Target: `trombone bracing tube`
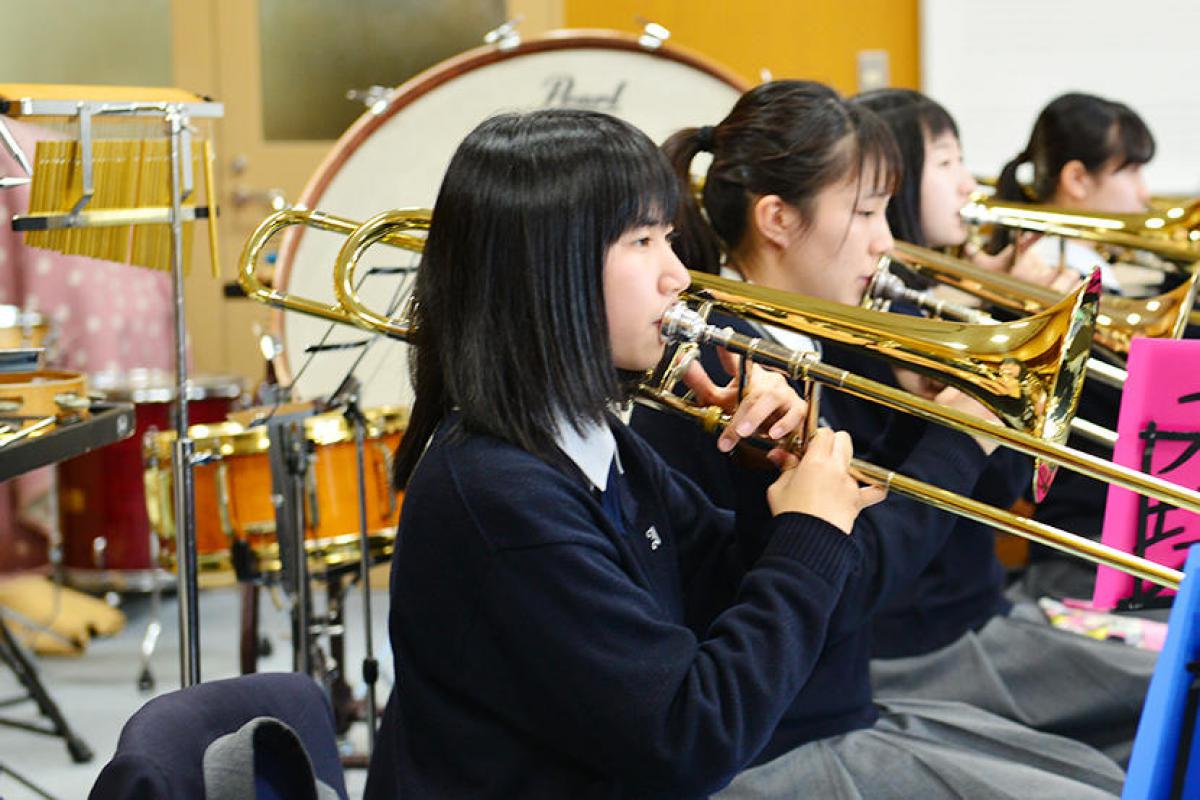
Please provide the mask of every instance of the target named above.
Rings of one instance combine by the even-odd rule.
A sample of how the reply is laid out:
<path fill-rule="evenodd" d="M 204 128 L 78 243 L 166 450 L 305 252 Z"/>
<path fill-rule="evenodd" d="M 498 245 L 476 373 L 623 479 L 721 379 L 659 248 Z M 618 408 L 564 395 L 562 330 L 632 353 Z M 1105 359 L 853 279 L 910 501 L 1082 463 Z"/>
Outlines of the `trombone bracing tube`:
<path fill-rule="evenodd" d="M 855 458 L 851 462 L 851 474 L 860 481 L 876 485 L 934 507 L 1008 532 L 1098 564 L 1104 565 L 1170 589 L 1178 589 L 1183 577 L 1182 572 L 1035 520 L 1022 517 L 1004 509 L 998 508 Z M 655 410 L 691 417 L 711 432 L 719 432 L 729 420 L 717 407 L 699 408 L 668 392 L 656 391 L 644 385 L 635 400 Z M 780 446 L 779 442 L 762 440 L 763 445 Z"/>
<path fill-rule="evenodd" d="M 758 363 L 780 370 L 795 380 L 815 380 L 836 389 L 939 424 L 947 424 L 961 431 L 993 439 L 1030 456 L 1068 468 L 1103 482 L 1112 483 L 1194 513 L 1200 513 L 1200 493 L 1083 452 L 1051 443 L 1018 430 L 993 423 L 822 363 L 810 352 L 794 351 L 771 342 L 737 333 L 731 328 L 719 328 L 709 324 L 697 313 L 680 302 L 663 316 L 662 327 L 664 337 L 673 342 L 691 341 L 714 343 Z"/>

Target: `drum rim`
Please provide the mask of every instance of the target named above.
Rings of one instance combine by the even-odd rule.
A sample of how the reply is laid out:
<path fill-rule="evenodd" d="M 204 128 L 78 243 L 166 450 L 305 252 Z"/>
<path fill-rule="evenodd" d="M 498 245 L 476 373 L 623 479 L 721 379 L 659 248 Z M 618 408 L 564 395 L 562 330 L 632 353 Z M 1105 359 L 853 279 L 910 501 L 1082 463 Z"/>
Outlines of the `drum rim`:
<path fill-rule="evenodd" d="M 89 383 L 93 389 L 104 394 L 107 399 L 141 404 L 173 402 L 176 397 L 176 387 L 173 374 L 163 370 L 149 370 L 139 368 L 127 371 L 94 373 L 89 376 Z M 211 399 L 238 399 L 245 391 L 245 382 L 242 377 L 230 374 L 214 374 L 202 373 L 189 377 L 187 397 L 189 401 L 199 401 Z"/>
<path fill-rule="evenodd" d="M 199 423 L 189 426 L 189 436 L 197 453 L 210 455 L 215 460 L 256 455 L 267 452 L 270 444 L 268 427 L 262 425 L 247 427 L 233 421 Z M 339 412 L 327 412 L 304 419 L 306 438 L 318 447 L 348 444 L 354 442 L 354 435 Z M 376 441 L 398 434 L 403 434 L 409 422 L 409 410 L 400 406 L 378 406 L 363 410 L 367 420 L 367 441 Z M 168 429 L 155 432 L 143 448 L 144 459 L 154 458 L 158 461 L 169 462 L 177 432 Z"/>
<path fill-rule="evenodd" d="M 334 177 L 345 163 L 374 132 L 400 111 L 435 89 L 468 72 L 519 56 L 558 50 L 579 49 L 607 49 L 628 51 L 661 57 L 689 66 L 728 84 L 732 88 L 743 93 L 751 88 L 751 84 L 731 69 L 700 53 L 676 44 L 663 44 L 655 48 L 648 48 L 639 43 L 639 35 L 619 31 L 598 29 L 560 29 L 523 41 L 515 47 L 502 48 L 492 43 L 476 47 L 433 65 L 392 90 L 387 110 L 377 114 L 367 110 L 342 134 L 319 165 L 302 191 L 296 205 L 305 208 L 315 208 Z M 274 282 L 282 290 L 287 291 L 294 258 L 304 232 L 303 227 L 292 227 L 285 232 L 279 248 Z M 285 349 L 271 360 L 281 384 L 291 384 L 293 377 Z M 286 341 L 286 312 L 275 307 L 272 311 L 272 329 L 280 341 Z"/>

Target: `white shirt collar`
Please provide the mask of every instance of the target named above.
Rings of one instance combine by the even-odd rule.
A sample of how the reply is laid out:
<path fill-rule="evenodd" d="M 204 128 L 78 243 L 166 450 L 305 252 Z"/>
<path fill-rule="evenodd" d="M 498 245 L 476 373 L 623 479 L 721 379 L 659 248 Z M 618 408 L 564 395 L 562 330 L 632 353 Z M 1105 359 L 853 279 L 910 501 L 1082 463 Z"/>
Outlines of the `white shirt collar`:
<path fill-rule="evenodd" d="M 616 458 L 619 471 L 621 468 L 614 435 L 608 424 L 584 423 L 582 434 L 563 417 L 557 418 L 556 442 L 560 448 L 579 468 L 592 484 L 601 491 L 606 491 L 608 478 L 612 461 Z"/>

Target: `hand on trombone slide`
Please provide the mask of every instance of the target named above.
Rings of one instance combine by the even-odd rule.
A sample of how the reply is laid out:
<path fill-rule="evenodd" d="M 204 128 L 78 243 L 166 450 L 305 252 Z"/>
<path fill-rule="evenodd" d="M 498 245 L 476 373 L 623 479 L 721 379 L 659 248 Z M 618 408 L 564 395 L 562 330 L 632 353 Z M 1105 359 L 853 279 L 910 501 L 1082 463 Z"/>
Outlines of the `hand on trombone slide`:
<path fill-rule="evenodd" d="M 1032 247 L 1043 235 L 1036 232 L 1018 233 L 1017 242 L 1009 244 L 996 254 L 989 254 L 970 242 L 963 246 L 962 256 L 977 266 L 996 272 L 1006 272 L 1020 279 L 1065 293 L 1074 289 L 1082 278 L 1072 270 L 1047 264 Z"/>
<path fill-rule="evenodd" d="M 698 362 L 692 361 L 682 378 L 701 404 L 718 406 L 731 415 L 718 441 L 718 449 L 730 452 L 740 440 L 759 434 L 780 444 L 767 454 L 768 459 L 781 470 L 781 475 L 768 490 L 768 503 L 774 515 L 789 512 L 807 513 L 821 518 L 848 534 L 860 510 L 885 499 L 886 489 L 875 485 L 860 486 L 849 470 L 854 449 L 849 434 L 821 428 L 805 443 L 803 455 L 798 457 L 794 449 L 801 436 L 809 405 L 795 391 L 783 375 L 753 363 L 743 363 L 740 357 L 717 348 L 725 370 L 736 377 L 721 387 L 714 383 Z"/>
<path fill-rule="evenodd" d="M 956 388 L 947 386 L 942 382 L 911 370 L 897 367 L 893 371 L 901 388 L 912 394 L 973 416 L 979 419 L 1001 425 L 999 418 L 975 398 Z M 999 445 L 999 440 L 982 436 L 971 436 L 987 456 L 993 453 Z"/>
<path fill-rule="evenodd" d="M 717 445 L 722 452 L 731 452 L 740 440 L 758 433 L 782 444 L 799 429 L 807 413 L 808 405 L 793 389 L 784 376 L 728 352 L 723 348 L 717 348 L 722 365 L 733 378 L 723 386 L 718 386 L 708 375 L 698 360 L 690 363 L 682 378 L 701 404 L 717 406 L 732 416 L 720 435 Z"/>

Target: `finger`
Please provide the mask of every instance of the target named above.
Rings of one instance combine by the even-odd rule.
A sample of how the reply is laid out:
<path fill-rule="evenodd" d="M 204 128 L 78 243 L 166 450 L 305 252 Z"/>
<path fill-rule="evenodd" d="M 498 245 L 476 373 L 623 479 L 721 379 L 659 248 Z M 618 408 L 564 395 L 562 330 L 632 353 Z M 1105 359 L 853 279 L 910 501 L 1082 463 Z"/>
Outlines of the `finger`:
<path fill-rule="evenodd" d="M 783 414 L 772 424 L 767 434 L 771 439 L 780 440 L 793 433 L 803 424 L 808 412 L 808 403 L 796 395 L 795 402 L 789 403 L 784 410 Z"/>
<path fill-rule="evenodd" d="M 694 361 L 689 364 L 682 377 L 683 381 L 694 393 L 698 401 L 702 404 L 714 404 L 724 406 L 726 399 L 725 394 L 721 389 L 712 379 L 699 361 Z"/>
<path fill-rule="evenodd" d="M 833 431 L 828 428 L 822 427 L 817 429 L 809 439 L 806 446 L 806 454 L 811 454 L 815 457 L 827 458 L 831 455 L 833 444 Z"/>
<path fill-rule="evenodd" d="M 868 485 L 859 488 L 859 498 L 860 508 L 866 508 L 879 503 L 886 499 L 888 492 L 884 487 L 875 485 Z"/>
<path fill-rule="evenodd" d="M 832 455 L 837 461 L 837 463 L 848 466 L 853 456 L 853 444 L 850 435 L 845 431 L 837 431 L 834 435 L 831 450 Z"/>
<path fill-rule="evenodd" d="M 1035 231 L 1027 231 L 1019 234 L 1016 241 L 1017 253 L 1022 254 L 1035 244 L 1042 238 L 1043 234 Z"/>
<path fill-rule="evenodd" d="M 725 371 L 736 380 L 737 375 L 741 367 L 742 361 L 742 357 L 728 351 L 726 348 L 717 346 L 716 350 L 720 362 Z"/>
<path fill-rule="evenodd" d="M 792 452 L 783 448 L 774 448 L 768 452 L 767 457 L 780 471 L 786 471 L 795 467 L 799 462 L 799 458 Z"/>
<path fill-rule="evenodd" d="M 768 392 L 764 394 L 757 394 L 745 397 L 735 410 L 718 443 L 718 447 L 724 452 L 731 450 L 738 440 L 753 435 L 767 418 L 779 407 L 780 399 L 776 394 Z"/>

